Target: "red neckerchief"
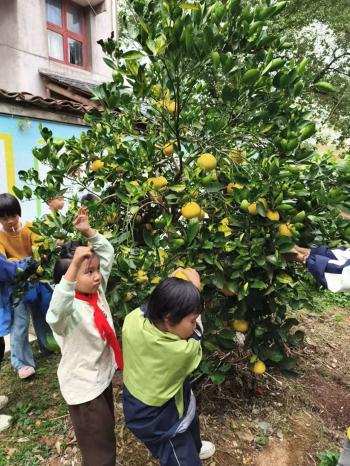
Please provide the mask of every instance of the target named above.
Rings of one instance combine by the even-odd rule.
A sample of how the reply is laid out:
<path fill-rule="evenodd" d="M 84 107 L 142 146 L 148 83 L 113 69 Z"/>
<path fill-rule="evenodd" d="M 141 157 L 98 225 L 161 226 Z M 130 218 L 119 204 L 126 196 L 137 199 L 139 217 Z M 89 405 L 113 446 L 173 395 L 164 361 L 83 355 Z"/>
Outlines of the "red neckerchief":
<path fill-rule="evenodd" d="M 123 368 L 123 361 L 122 352 L 114 331 L 107 320 L 107 319 L 97 303 L 98 301 L 98 292 L 88 295 L 84 295 L 77 293 L 75 295 L 76 298 L 84 301 L 88 303 L 93 307 L 94 311 L 94 321 L 100 335 L 102 339 L 107 341 L 108 345 L 110 345 L 114 352 L 116 364 L 121 371 Z"/>

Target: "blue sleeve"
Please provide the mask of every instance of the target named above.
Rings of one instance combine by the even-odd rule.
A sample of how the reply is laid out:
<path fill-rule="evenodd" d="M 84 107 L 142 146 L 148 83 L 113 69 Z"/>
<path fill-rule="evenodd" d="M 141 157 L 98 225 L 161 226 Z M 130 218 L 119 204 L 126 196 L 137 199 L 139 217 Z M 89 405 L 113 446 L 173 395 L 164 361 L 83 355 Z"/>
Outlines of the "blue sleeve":
<path fill-rule="evenodd" d="M 0 256 L 0 282 L 2 285 L 12 283 L 15 278 L 17 274 L 17 271 L 18 267 L 16 262 L 8 261 L 5 256 L 1 255 Z"/>
<path fill-rule="evenodd" d="M 324 246 L 322 246 L 315 248 L 311 248 L 310 255 L 316 255 L 320 256 L 327 257 L 330 259 L 336 259 L 336 257 L 332 250 Z M 347 249 L 347 247 L 342 247 L 336 248 L 339 250 L 343 250 L 343 251 Z"/>
<path fill-rule="evenodd" d="M 312 250 L 308 259 L 307 260 L 306 265 L 309 271 L 320 284 L 331 291 L 335 292 L 350 291 L 350 256 L 344 253 L 348 248 L 339 248 L 333 251 L 327 248 L 321 247 Z M 341 251 L 345 254 L 340 255 Z"/>

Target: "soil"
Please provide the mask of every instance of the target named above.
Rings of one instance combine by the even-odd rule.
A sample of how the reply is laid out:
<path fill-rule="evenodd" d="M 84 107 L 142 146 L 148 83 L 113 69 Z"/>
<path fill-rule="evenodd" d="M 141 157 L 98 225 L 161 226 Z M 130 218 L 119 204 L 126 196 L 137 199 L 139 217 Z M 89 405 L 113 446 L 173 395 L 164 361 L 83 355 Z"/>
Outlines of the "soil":
<path fill-rule="evenodd" d="M 203 439 L 214 441 L 217 450 L 213 458 L 204 462 L 204 466 L 314 466 L 319 464 L 317 453 L 327 450 L 339 451 L 346 427 L 350 424 L 350 375 L 348 362 L 350 357 L 350 315 L 346 309 L 334 308 L 322 314 L 300 313 L 301 326 L 306 332 L 305 344 L 293 353 L 298 360 L 297 374 L 293 377 L 286 377 L 277 372 L 271 372 L 255 378 L 242 362 L 238 363 L 224 384 L 219 386 L 202 379 L 196 382 L 195 387 L 200 416 Z M 57 384 L 49 387 L 50 398 L 39 413 L 37 408 L 17 416 L 17 425 L 0 435 L 0 465 L 32 466 L 42 464 L 53 466 L 80 466 L 79 453 L 66 409 L 60 397 Z M 118 464 L 124 466 L 150 466 L 159 464 L 150 457 L 145 447 L 129 433 L 123 423 L 120 386 L 115 385 L 117 428 Z M 18 452 L 21 447 L 20 441 L 29 417 L 34 424 L 50 419 L 47 430 L 34 440 L 47 446 L 47 456 L 41 451 L 32 462 L 19 460 Z M 10 403 L 25 396 L 22 387 L 6 365 L 5 369 L 6 381 L 2 375 L 0 382 L 0 392 L 10 396 Z M 33 386 L 32 399 L 44 384 L 39 378 L 50 377 L 50 384 L 55 384 L 52 370 L 47 373 L 38 374 Z M 57 365 L 58 356 L 52 356 L 49 365 Z"/>

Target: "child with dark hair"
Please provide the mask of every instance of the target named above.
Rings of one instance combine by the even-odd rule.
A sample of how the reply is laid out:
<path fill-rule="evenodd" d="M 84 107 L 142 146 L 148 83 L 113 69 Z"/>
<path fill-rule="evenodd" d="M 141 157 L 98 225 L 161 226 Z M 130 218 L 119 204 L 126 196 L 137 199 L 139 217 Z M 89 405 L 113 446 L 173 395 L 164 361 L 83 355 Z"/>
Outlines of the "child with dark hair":
<path fill-rule="evenodd" d="M 122 369 L 123 362 L 120 348 L 114 330 L 112 317 L 105 297 L 105 293 L 114 258 L 114 250 L 108 240 L 91 228 L 86 208 L 81 207 L 74 222 L 75 228 L 89 240 L 90 246 L 82 246 L 78 241 L 63 245 L 54 270 L 55 287 L 51 303 L 47 315 L 47 320 L 53 331 L 56 340 L 61 349 L 62 356 L 58 370 L 58 376 L 61 392 L 68 405 L 69 411 L 82 456 L 84 466 L 116 466 L 116 453 L 114 407 L 112 387 L 112 378 L 117 368 Z"/>
<path fill-rule="evenodd" d="M 0 335 L 5 336 L 10 329 L 11 364 L 17 371 L 18 375 L 22 380 L 31 376 L 35 373 L 35 365 L 32 350 L 29 341 L 29 323 L 31 314 L 39 346 L 42 353 L 47 353 L 47 334 L 51 333 L 50 329 L 45 320 L 47 305 L 52 293 L 51 288 L 46 284 L 35 284 L 27 287 L 26 293 L 22 299 L 13 297 L 12 291 L 8 285 L 2 286 L 0 291 L 1 303 L 9 303 L 9 309 L 11 328 L 4 322 L 0 322 Z M 10 266 L 5 262 L 10 261 L 14 262 L 33 257 L 36 236 L 30 229 L 31 223 L 22 224 L 21 218 L 21 207 L 17 198 L 10 194 L 4 192 L 0 197 L 0 256 L 5 267 Z M 2 320 L 7 313 L 7 309 L 2 311 Z"/>
<path fill-rule="evenodd" d="M 174 277 L 166 279 L 155 288 L 147 305 L 133 311 L 125 317 L 122 334 L 124 362 L 124 379 L 123 400 L 125 420 L 128 427 L 146 446 L 155 458 L 159 460 L 161 466 L 200 466 L 202 459 L 210 458 L 215 453 L 215 446 L 210 442 L 201 441 L 198 415 L 196 411 L 196 402 L 190 386 L 189 376 L 198 366 L 202 357 L 201 341 L 203 330 L 200 317 L 202 306 L 200 291 L 200 279 L 198 273 L 192 269 L 181 270 L 189 281 Z"/>
<path fill-rule="evenodd" d="M 86 204 L 88 202 L 94 201 L 98 201 L 99 199 L 100 198 L 96 195 L 92 193 L 87 193 L 83 195 L 80 200 L 81 204 Z"/>

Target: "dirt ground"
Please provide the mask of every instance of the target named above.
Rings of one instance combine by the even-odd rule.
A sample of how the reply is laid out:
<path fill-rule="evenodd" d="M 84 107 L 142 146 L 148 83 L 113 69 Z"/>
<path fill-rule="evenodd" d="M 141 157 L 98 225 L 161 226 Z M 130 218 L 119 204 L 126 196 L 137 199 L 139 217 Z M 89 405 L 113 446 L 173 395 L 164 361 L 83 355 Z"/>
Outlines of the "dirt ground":
<path fill-rule="evenodd" d="M 270 372 L 255 380 L 243 364 L 237 366 L 225 383 L 219 387 L 204 380 L 196 383 L 195 388 L 200 414 L 203 439 L 214 441 L 217 451 L 213 458 L 205 462 L 205 466 L 313 466 L 319 464 L 317 453 L 327 450 L 339 451 L 345 430 L 350 422 L 350 375 L 348 362 L 350 357 L 350 314 L 346 309 L 334 308 L 322 314 L 300 313 L 301 325 L 306 333 L 305 345 L 297 350 L 294 355 L 298 360 L 298 376 L 287 378 L 278 373 Z M 0 465 L 33 466 L 44 464 L 50 466 L 80 466 L 79 454 L 65 406 L 60 396 L 54 372 L 59 357 L 53 355 L 41 365 L 43 366 L 33 381 L 25 383 L 18 381 L 14 376 L 7 361 L 1 374 L 0 392 L 9 395 L 15 420 L 14 427 L 0 435 Z M 115 386 L 116 401 L 118 464 L 124 466 L 149 466 L 158 464 L 124 427 L 122 413 L 120 388 Z"/>

